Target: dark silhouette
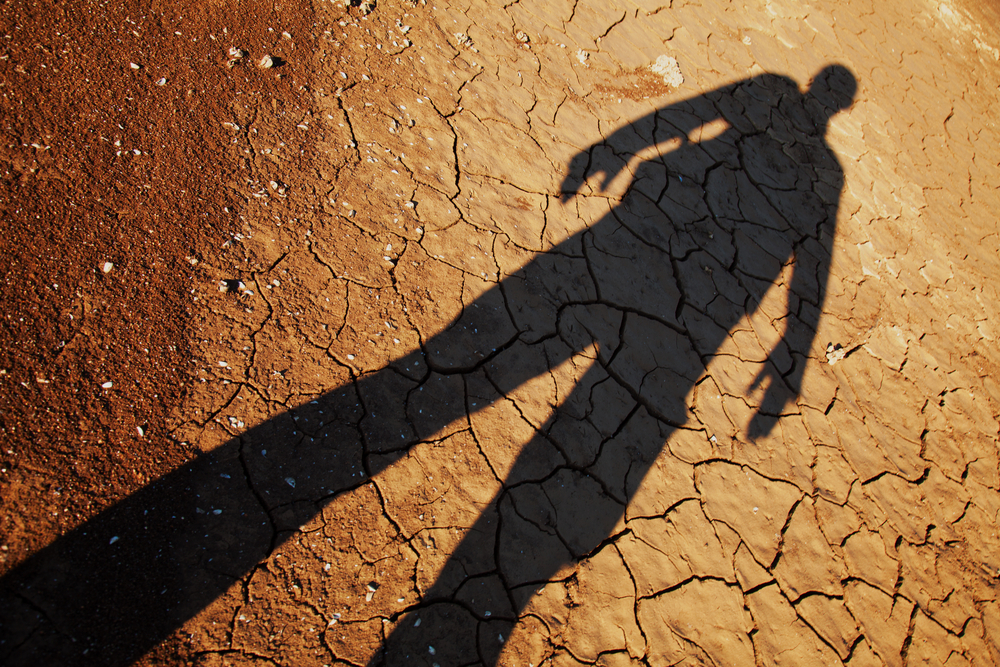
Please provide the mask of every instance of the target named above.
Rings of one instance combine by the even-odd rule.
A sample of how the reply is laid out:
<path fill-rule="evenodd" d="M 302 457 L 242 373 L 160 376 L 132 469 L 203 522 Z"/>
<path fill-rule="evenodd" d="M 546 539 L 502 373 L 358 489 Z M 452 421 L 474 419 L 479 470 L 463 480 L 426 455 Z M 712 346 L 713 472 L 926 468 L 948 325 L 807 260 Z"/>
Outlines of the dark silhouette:
<path fill-rule="evenodd" d="M 638 163 L 626 197 L 597 222 L 541 255 L 482 295 L 448 329 L 390 366 L 265 423 L 150 485 L 28 559 L 0 581 L 0 660 L 7 664 L 127 664 L 158 643 L 267 557 L 287 536 L 270 511 L 300 501 L 318 503 L 364 484 L 416 443 L 585 350 L 596 349 L 596 360 L 515 461 L 497 496 L 449 559 L 433 588 L 397 625 L 371 664 L 495 664 L 500 644 L 480 643 L 464 629 L 474 622 L 512 624 L 534 587 L 605 542 L 646 473 L 674 430 L 687 422 L 686 397 L 734 324 L 757 307 L 784 268 L 792 264 L 786 332 L 756 379 L 766 393 L 748 428 L 750 438 L 766 434 L 797 395 L 824 298 L 843 172 L 824 138 L 829 117 L 850 105 L 857 85 L 849 70 L 835 65 L 820 71 L 804 95 L 790 78 L 764 74 L 659 110 L 620 129 L 572 159 L 562 196 L 568 204 L 597 177 L 598 191 L 627 166 L 631 157 L 672 140 L 675 149 Z M 507 592 L 490 619 L 462 600 L 462 590 L 499 580 Z M 604 390 L 628 399 L 613 431 L 595 428 L 593 414 Z M 688 139 L 692 132 L 716 119 L 729 127 L 705 142 Z M 427 654 L 427 637 L 438 636 L 435 657 Z M 573 493 L 552 493 L 554 485 Z"/>

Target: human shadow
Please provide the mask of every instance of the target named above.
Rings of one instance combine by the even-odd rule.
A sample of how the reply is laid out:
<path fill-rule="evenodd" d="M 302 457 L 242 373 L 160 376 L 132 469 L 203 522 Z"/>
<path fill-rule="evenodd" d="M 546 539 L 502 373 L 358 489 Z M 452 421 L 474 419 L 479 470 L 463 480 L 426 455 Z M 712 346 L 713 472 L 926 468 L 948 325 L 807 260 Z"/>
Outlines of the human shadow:
<path fill-rule="evenodd" d="M 600 220 L 541 254 L 483 294 L 444 330 L 405 357 L 262 424 L 143 488 L 16 566 L 0 580 L 0 660 L 5 664 L 127 665 L 167 637 L 262 562 L 328 499 L 365 485 L 418 443 L 426 441 L 447 425 L 482 410 L 579 354 L 593 359 L 568 395 L 512 462 L 496 496 L 459 544 L 422 600 L 398 621 L 370 664 L 496 664 L 500 645 L 479 640 L 475 624 L 513 623 L 536 587 L 596 549 L 612 535 L 634 493 L 673 432 L 687 422 L 686 398 L 733 327 L 757 310 L 769 289 L 790 272 L 783 337 L 767 356 L 754 383 L 765 391 L 747 430 L 751 439 L 767 434 L 797 395 L 824 301 L 843 173 L 825 138 L 829 118 L 852 102 L 857 82 L 846 68 L 833 64 L 817 74 L 805 95 L 790 78 L 766 73 L 668 106 L 628 124 L 573 158 L 563 185 L 564 203 L 598 196 L 619 173 L 631 177 L 628 191 Z M 494 598 L 491 612 L 469 602 L 468 591 L 478 587 Z M 435 655 L 427 654 L 428 638 L 435 638 Z"/>

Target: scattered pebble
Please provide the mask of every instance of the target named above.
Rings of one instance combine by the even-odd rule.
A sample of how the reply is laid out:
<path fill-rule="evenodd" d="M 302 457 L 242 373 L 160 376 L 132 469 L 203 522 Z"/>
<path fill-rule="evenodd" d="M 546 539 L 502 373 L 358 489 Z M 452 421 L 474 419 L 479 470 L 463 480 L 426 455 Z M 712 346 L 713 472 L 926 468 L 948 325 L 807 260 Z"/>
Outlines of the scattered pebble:
<path fill-rule="evenodd" d="M 156 81 L 155 80 L 155 85 L 160 86 L 165 86 L 167 82 L 167 78 L 161 78 Z"/>
<path fill-rule="evenodd" d="M 474 45 L 472 40 L 466 33 L 459 32 L 454 35 L 459 45 L 468 48 L 475 53 L 478 53 L 478 49 Z"/>
<path fill-rule="evenodd" d="M 140 437 L 144 437 L 145 433 L 145 432 L 142 426 L 137 426 L 136 429 L 139 436 Z"/>
<path fill-rule="evenodd" d="M 133 62 L 130 62 L 129 65 L 132 70 L 139 70 L 140 68 L 141 67 L 137 64 Z"/>
<path fill-rule="evenodd" d="M 375 0 L 364 0 L 360 3 L 359 8 L 363 16 L 369 15 L 374 9 L 376 4 Z"/>
<path fill-rule="evenodd" d="M 590 53 L 582 49 L 578 49 L 575 55 L 577 59 L 580 63 L 586 67 L 589 67 L 589 61 Z"/>
<path fill-rule="evenodd" d="M 109 262 L 105 262 L 102 266 L 101 268 L 102 272 L 106 274 L 112 271 L 114 267 L 113 263 Z"/>
<path fill-rule="evenodd" d="M 284 480 L 290 487 L 295 488 L 296 484 L 295 479 L 291 477 L 286 477 Z"/>
<path fill-rule="evenodd" d="M 119 536 L 114 536 L 110 539 L 109 544 L 113 544 L 120 540 Z"/>
<path fill-rule="evenodd" d="M 828 344 L 826 351 L 826 355 L 829 365 L 833 365 L 842 360 L 846 357 L 847 351 L 839 344 L 834 345 L 832 342 Z"/>
<path fill-rule="evenodd" d="M 377 591 L 379 585 L 375 582 L 370 582 L 367 586 L 366 602 L 371 602 L 374 596 L 375 591 Z"/>
<path fill-rule="evenodd" d="M 112 381 L 108 381 L 101 384 L 101 387 L 105 389 L 109 389 L 113 387 L 113 383 Z"/>
<path fill-rule="evenodd" d="M 275 62 L 271 55 L 264 55 L 258 63 L 258 67 L 261 69 L 269 69 L 275 66 Z"/>
<path fill-rule="evenodd" d="M 527 44 L 530 40 L 529 36 L 524 32 L 519 30 L 515 33 L 515 37 L 520 43 Z"/>
<path fill-rule="evenodd" d="M 684 81 L 677 59 L 670 56 L 662 55 L 649 67 L 654 74 L 662 75 L 665 85 L 675 88 L 680 86 Z"/>
<path fill-rule="evenodd" d="M 242 281 L 235 279 L 226 279 L 219 282 L 219 291 L 226 293 L 238 293 L 241 291 L 246 290 L 246 286 Z"/>
<path fill-rule="evenodd" d="M 233 46 L 228 50 L 229 59 L 226 65 L 230 68 L 232 68 L 247 56 L 247 52 L 237 47 Z"/>

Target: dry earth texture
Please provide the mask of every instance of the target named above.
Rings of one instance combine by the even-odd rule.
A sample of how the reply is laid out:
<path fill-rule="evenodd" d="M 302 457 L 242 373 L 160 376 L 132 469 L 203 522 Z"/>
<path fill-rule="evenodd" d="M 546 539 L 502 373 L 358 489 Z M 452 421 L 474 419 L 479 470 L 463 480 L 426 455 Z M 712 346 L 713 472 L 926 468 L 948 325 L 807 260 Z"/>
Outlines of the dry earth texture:
<path fill-rule="evenodd" d="M 997 8 L 947 2 L 636 0 L 517 2 L 380 0 L 350 7 L 324 0 L 6 1 L 0 10 L 0 197 L 4 310 L 0 322 L 0 662 L 6 665 L 663 665 L 986 665 L 1000 663 L 998 412 L 1000 107 Z"/>

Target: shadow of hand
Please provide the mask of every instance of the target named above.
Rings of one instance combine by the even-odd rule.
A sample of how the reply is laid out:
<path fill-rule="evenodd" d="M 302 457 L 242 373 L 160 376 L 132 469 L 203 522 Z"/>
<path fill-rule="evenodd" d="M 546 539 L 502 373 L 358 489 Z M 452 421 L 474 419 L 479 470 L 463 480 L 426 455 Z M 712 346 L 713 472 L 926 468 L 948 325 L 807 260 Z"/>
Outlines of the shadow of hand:
<path fill-rule="evenodd" d="M 626 166 L 627 162 L 620 162 L 614 166 L 599 161 L 595 162 L 591 150 L 600 144 L 595 144 L 588 149 L 578 152 L 570 162 L 567 174 L 560 187 L 561 200 L 564 204 L 580 192 L 590 176 L 597 176 L 598 192 L 605 192 L 611 183 Z"/>
<path fill-rule="evenodd" d="M 767 386 L 765 394 L 751 420 L 747 428 L 748 437 L 752 441 L 765 437 L 773 431 L 785 409 L 800 394 L 802 373 L 800 369 L 803 364 L 797 364 L 787 376 L 780 375 L 777 366 L 769 357 L 749 388 L 751 392 L 763 384 L 767 379 Z"/>

